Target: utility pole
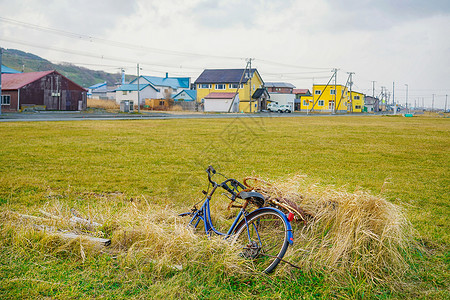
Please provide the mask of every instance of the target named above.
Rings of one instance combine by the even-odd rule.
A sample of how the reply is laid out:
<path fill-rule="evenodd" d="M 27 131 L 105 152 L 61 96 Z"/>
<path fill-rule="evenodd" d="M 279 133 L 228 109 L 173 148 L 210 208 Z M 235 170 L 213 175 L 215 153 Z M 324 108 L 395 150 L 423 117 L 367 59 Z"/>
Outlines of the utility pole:
<path fill-rule="evenodd" d="M 336 69 L 333 69 L 334 75 L 334 88 L 335 86 L 334 92 L 335 90 L 334 95 L 334 103 L 332 109 L 332 113 L 335 114 L 336 112 L 336 106 L 337 102 L 336 104 L 337 97 L 336 99 L 337 89 L 337 73 L 338 69 L 334 68 Z"/>
<path fill-rule="evenodd" d="M 251 68 L 251 64 L 252 58 L 250 58 L 248 59 L 249 69 L 248 73 L 249 79 L 249 98 L 250 110 L 250 114 L 252 111 L 252 90 L 251 75 L 252 71 Z"/>
<path fill-rule="evenodd" d="M 432 113 L 434 110 L 434 100 L 435 94 L 432 94 Z"/>
<path fill-rule="evenodd" d="M 353 72 L 348 72 L 349 76 L 349 80 L 350 94 L 350 112 L 353 112 L 353 104 L 352 87 L 353 83 L 352 79 L 352 75 L 356 73 Z"/>
<path fill-rule="evenodd" d="M 406 88 L 406 109 L 408 113 L 408 84 L 405 84 Z"/>
<path fill-rule="evenodd" d="M 424 101 L 424 96 L 422 99 L 422 109 L 425 110 Z"/>
<path fill-rule="evenodd" d="M 372 92 L 372 97 L 375 98 L 375 82 L 377 81 L 372 81 L 372 90 L 373 94 Z"/>
<path fill-rule="evenodd" d="M 393 86 L 392 97 L 392 104 L 395 110 L 395 82 L 393 82 Z"/>
<path fill-rule="evenodd" d="M 139 85 L 140 77 L 140 71 L 139 62 L 137 65 L 137 88 L 138 102 L 137 100 L 138 104 L 138 113 L 140 113 L 140 83 Z"/>
<path fill-rule="evenodd" d="M 446 93 L 445 107 L 444 113 L 445 112 L 447 112 L 447 100 L 448 96 Z"/>

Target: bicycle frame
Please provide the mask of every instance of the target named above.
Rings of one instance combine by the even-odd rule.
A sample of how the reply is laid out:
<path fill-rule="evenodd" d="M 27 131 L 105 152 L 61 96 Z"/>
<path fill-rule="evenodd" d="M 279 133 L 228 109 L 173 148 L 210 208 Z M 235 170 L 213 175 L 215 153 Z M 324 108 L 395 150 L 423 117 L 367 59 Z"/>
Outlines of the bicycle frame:
<path fill-rule="evenodd" d="M 205 233 L 209 236 L 213 232 L 218 235 L 224 236 L 225 239 L 229 238 L 233 233 L 239 223 L 243 221 L 247 224 L 247 212 L 244 205 L 240 210 L 233 223 L 226 234 L 217 230 L 212 223 L 211 216 L 210 207 L 210 203 L 212 196 L 215 192 L 218 187 L 222 186 L 222 184 L 218 184 L 212 181 L 213 187 L 211 191 L 207 196 L 201 208 L 191 213 L 192 217 L 188 224 L 195 228 L 199 225 L 200 221 L 203 221 L 205 230 Z M 293 237 L 292 228 L 290 222 L 284 213 L 277 209 L 272 207 L 264 207 L 265 210 L 269 209 L 274 211 L 280 214 L 285 220 L 288 228 L 287 227 L 288 240 L 289 244 L 293 244 Z M 263 208 L 260 208 L 253 211 L 253 212 L 257 212 Z"/>

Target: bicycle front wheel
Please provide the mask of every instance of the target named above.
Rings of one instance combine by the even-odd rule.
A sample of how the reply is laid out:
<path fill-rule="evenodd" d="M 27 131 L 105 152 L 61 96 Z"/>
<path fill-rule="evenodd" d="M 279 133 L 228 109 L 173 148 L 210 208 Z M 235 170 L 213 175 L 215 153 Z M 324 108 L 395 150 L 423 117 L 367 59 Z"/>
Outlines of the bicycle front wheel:
<path fill-rule="evenodd" d="M 287 225 L 285 220 L 278 212 L 264 208 L 251 213 L 246 217 L 247 221 L 243 220 L 236 229 L 232 242 L 240 248 L 240 256 L 245 258 L 252 259 L 255 270 L 266 273 L 270 273 L 274 270 L 281 260 L 286 252 L 288 247 L 288 242 Z"/>

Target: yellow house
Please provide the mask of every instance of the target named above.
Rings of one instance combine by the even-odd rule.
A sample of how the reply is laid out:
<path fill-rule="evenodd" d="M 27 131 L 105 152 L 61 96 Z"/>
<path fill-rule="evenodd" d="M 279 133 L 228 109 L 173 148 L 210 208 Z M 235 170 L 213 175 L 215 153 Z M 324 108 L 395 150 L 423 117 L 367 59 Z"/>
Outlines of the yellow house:
<path fill-rule="evenodd" d="M 205 69 L 195 82 L 195 87 L 197 91 L 197 101 L 200 103 L 204 103 L 206 97 L 212 93 L 234 93 L 238 92 L 239 106 L 239 111 L 244 112 L 256 112 L 265 109 L 266 99 L 256 98 L 253 97 L 256 90 L 263 87 L 264 83 L 259 73 L 256 69 Z"/>
<path fill-rule="evenodd" d="M 332 85 L 318 84 L 313 86 L 313 90 L 312 94 L 313 99 L 313 103 L 309 105 L 309 109 L 315 112 L 347 112 L 347 104 L 349 99 L 348 90 L 346 86 L 338 85 Z"/>
<path fill-rule="evenodd" d="M 349 99 L 353 99 L 350 101 L 349 100 L 348 109 L 349 107 L 348 111 L 351 112 L 362 112 L 364 105 L 365 95 L 361 93 L 353 91 L 352 91 L 348 93 L 349 95 Z"/>
<path fill-rule="evenodd" d="M 306 112 L 310 111 L 313 105 L 313 96 L 311 95 L 307 95 L 309 96 L 301 96 L 300 99 L 300 111 Z"/>

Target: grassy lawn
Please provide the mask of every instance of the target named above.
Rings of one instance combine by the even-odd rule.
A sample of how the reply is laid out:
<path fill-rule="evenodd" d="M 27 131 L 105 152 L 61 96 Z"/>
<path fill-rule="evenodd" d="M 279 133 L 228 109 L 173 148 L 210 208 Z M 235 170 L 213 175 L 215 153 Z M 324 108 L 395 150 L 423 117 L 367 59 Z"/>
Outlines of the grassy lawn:
<path fill-rule="evenodd" d="M 401 279 L 402 285 L 375 284 L 356 277 L 338 284 L 329 279 L 326 272 L 309 272 L 293 269 L 278 275 L 240 274 L 229 270 L 229 265 L 217 262 L 216 256 L 226 255 L 217 241 L 200 240 L 204 263 L 191 263 L 181 271 L 150 263 L 143 263 L 147 252 L 135 253 L 136 259 L 124 258 L 108 251 L 83 249 L 81 245 L 68 246 L 60 241 L 47 241 L 40 233 L 24 233 L 1 220 L 0 265 L 0 298 L 126 298 L 186 298 L 190 299 L 227 298 L 345 298 L 449 298 L 450 194 L 450 122 L 448 118 L 417 117 L 369 117 L 331 117 L 125 121 L 28 122 L 0 123 L 0 213 L 10 211 L 38 215 L 40 209 L 66 211 L 73 207 L 104 222 L 137 226 L 136 216 L 146 218 L 140 205 L 144 202 L 159 209 L 158 220 L 163 220 L 166 213 L 175 220 L 173 215 L 191 206 L 208 184 L 204 168 L 210 164 L 226 175 L 239 179 L 252 174 L 271 180 L 279 180 L 299 174 L 307 175 L 307 182 L 325 186 L 334 186 L 349 191 L 364 190 L 404 207 L 415 230 L 415 238 L 424 248 L 414 253 L 410 271 Z M 172 248 L 191 249 L 181 243 L 172 243 Z M 192 259 L 194 254 L 179 251 L 178 255 Z"/>

